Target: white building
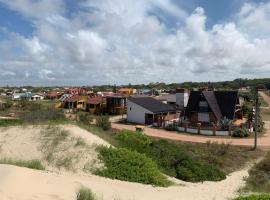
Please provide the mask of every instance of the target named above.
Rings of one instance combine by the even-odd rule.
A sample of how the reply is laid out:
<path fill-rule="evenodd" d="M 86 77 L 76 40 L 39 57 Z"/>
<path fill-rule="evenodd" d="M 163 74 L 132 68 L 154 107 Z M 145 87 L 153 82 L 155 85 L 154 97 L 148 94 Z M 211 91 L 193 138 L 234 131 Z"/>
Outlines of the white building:
<path fill-rule="evenodd" d="M 163 103 L 151 97 L 138 97 L 136 98 L 128 98 L 127 103 L 127 121 L 135 123 L 142 124 L 160 126 L 164 126 L 165 121 L 170 118 L 177 118 L 176 115 L 176 109 L 173 107 L 169 105 Z"/>
<path fill-rule="evenodd" d="M 183 89 L 177 89 L 176 92 L 176 105 L 179 106 L 180 109 L 184 109 L 183 108 L 187 107 L 187 105 L 189 98 L 189 94 L 187 90 Z"/>

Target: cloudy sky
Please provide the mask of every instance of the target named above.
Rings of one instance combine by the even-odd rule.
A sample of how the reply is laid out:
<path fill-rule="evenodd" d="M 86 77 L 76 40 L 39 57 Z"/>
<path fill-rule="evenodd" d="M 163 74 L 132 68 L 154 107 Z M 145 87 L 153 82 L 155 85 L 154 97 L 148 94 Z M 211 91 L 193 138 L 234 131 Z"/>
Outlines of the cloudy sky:
<path fill-rule="evenodd" d="M 105 84 L 118 84 L 160 82 L 208 81 L 231 80 L 238 77 L 251 78 L 270 77 L 270 1 L 222 0 L 100 0 L 0 0 L 0 85 L 82 85 Z"/>

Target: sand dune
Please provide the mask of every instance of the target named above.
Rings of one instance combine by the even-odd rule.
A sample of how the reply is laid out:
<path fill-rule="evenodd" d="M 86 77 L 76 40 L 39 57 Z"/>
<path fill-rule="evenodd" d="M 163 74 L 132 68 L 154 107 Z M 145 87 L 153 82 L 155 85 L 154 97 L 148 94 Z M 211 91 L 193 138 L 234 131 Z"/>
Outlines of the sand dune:
<path fill-rule="evenodd" d="M 58 170 L 40 171 L 8 165 L 0 165 L 0 200 L 75 200 L 76 191 L 81 185 L 91 188 L 101 200 L 111 200 L 115 199 L 120 200 L 179 200 L 224 200 L 235 196 L 238 189 L 244 182 L 243 177 L 248 176 L 247 169 L 232 173 L 226 180 L 220 182 L 188 183 L 181 181 L 177 181 L 179 184 L 167 188 L 153 187 L 149 185 L 119 181 L 96 176 L 89 173 L 79 173 L 74 171 Z M 5 157 L 28 160 L 36 158 L 41 160 L 42 154 L 39 147 L 40 137 L 40 131 L 42 127 L 32 127 L 16 127 L 5 129 L 0 129 L 0 157 Z M 60 127 L 63 129 L 69 130 L 70 134 L 75 137 L 83 137 L 88 144 L 97 144 L 110 145 L 96 136 L 76 126 L 70 125 Z M 87 156 L 96 156 L 94 151 Z"/>

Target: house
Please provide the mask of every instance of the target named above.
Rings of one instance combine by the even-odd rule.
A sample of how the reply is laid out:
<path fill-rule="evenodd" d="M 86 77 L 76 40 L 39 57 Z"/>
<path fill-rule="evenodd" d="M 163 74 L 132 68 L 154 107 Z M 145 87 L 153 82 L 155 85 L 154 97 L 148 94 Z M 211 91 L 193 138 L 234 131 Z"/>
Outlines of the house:
<path fill-rule="evenodd" d="M 118 90 L 118 93 L 126 95 L 132 95 L 133 93 L 133 89 L 131 88 L 122 88 Z"/>
<path fill-rule="evenodd" d="M 117 115 L 126 113 L 126 110 L 127 96 L 122 94 L 112 94 L 107 96 L 106 97 L 106 109 L 107 113 Z"/>
<path fill-rule="evenodd" d="M 242 119 L 242 112 L 241 107 L 239 103 L 239 97 L 237 91 L 191 91 L 189 99 L 184 115 L 188 122 L 194 125 L 200 123 L 203 125 L 210 125 L 213 123 L 217 124 L 221 119 L 225 118 L 232 120 Z"/>
<path fill-rule="evenodd" d="M 44 99 L 44 95 L 42 94 L 33 94 L 35 95 L 31 96 L 31 101 L 45 100 Z"/>
<path fill-rule="evenodd" d="M 92 114 L 98 114 L 96 115 L 104 113 L 106 108 L 106 99 L 103 97 L 97 96 L 99 97 L 93 97 L 89 98 L 86 104 L 86 111 L 88 111 Z"/>
<path fill-rule="evenodd" d="M 165 127 L 166 121 L 173 120 L 177 120 L 179 117 L 179 113 L 177 113 L 175 108 L 167 104 L 165 104 L 158 100 L 151 97 L 137 97 L 139 98 L 130 97 L 127 101 L 127 121 L 135 123 L 149 125 L 153 125 L 161 127 Z"/>
<path fill-rule="evenodd" d="M 74 95 L 64 100 L 64 108 L 73 109 L 77 109 L 86 110 L 86 103 L 88 99 L 88 97 L 86 96 Z"/>
<path fill-rule="evenodd" d="M 64 92 L 65 94 L 78 95 L 86 95 L 87 93 L 87 92 L 86 88 L 66 88 Z"/>
<path fill-rule="evenodd" d="M 60 98 L 63 94 L 62 92 L 57 91 L 53 91 L 47 94 L 46 95 L 46 99 L 52 100 L 56 100 Z"/>
<path fill-rule="evenodd" d="M 25 93 L 13 93 L 11 99 L 16 101 L 17 100 L 30 100 L 32 96 L 33 96 L 31 92 L 27 92 Z"/>

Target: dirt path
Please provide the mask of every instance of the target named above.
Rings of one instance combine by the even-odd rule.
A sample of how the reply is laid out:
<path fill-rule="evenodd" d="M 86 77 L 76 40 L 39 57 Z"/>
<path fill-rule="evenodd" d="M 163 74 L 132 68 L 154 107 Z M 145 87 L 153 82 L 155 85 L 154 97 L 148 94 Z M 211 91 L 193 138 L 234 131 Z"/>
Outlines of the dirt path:
<path fill-rule="evenodd" d="M 253 138 L 244 139 L 230 138 L 224 138 L 213 136 L 202 136 L 186 134 L 174 132 L 167 131 L 162 129 L 146 128 L 145 129 L 144 133 L 149 136 L 154 137 L 173 140 L 179 141 L 192 142 L 201 143 L 205 143 L 209 141 L 213 142 L 222 143 L 229 143 L 233 145 L 242 146 L 253 146 L 254 142 Z M 270 148 L 270 122 L 265 120 L 265 124 L 266 134 L 258 139 L 258 146 L 265 148 Z M 125 125 L 113 123 L 111 127 L 118 129 L 122 129 L 135 130 L 135 127 L 131 125 Z M 265 93 L 261 92 L 260 93 L 260 94 L 268 104 L 269 105 L 270 105 L 270 97 L 268 97 Z M 265 109 L 270 109 L 270 107 L 269 106 Z"/>

